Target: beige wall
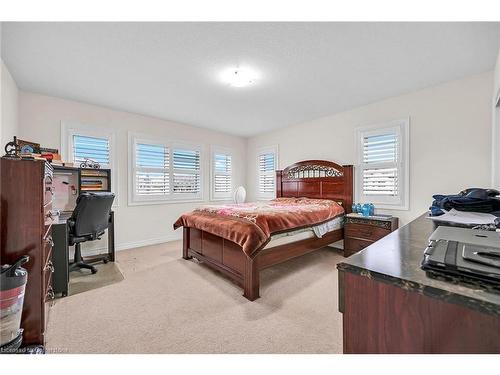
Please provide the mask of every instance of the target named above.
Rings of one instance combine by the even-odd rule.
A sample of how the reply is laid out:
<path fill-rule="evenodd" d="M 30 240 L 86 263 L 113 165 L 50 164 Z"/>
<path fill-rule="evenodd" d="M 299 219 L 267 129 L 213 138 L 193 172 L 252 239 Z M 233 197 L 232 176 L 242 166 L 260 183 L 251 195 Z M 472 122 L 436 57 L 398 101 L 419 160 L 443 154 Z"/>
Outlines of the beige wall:
<path fill-rule="evenodd" d="M 494 92 L 497 96 L 495 97 L 498 98 L 498 94 L 500 94 L 500 49 L 497 56 L 497 59 L 494 71 Z"/>
<path fill-rule="evenodd" d="M 313 159 L 323 159 L 335 161 L 342 164 L 356 164 L 354 131 L 356 127 L 410 117 L 410 209 L 406 211 L 387 211 L 401 218 L 402 223 L 406 223 L 427 210 L 432 200 L 431 196 L 436 193 L 455 193 L 467 187 L 489 186 L 491 179 L 491 97 L 494 75 L 490 72 L 381 101 L 348 111 L 251 138 L 248 142 L 248 164 L 247 183 L 250 199 L 256 199 L 255 183 L 256 179 L 256 148 L 277 144 L 279 148 L 279 167 L 283 168 L 300 160 Z"/>
<path fill-rule="evenodd" d="M 356 159 L 354 149 L 354 129 L 359 126 L 410 117 L 410 211 L 391 211 L 405 223 L 426 210 L 431 202 L 431 195 L 435 193 L 453 193 L 470 186 L 489 186 L 491 178 L 491 101 L 493 86 L 493 73 L 486 73 L 392 98 L 348 111 L 248 139 L 241 138 L 190 126 L 67 100 L 19 91 L 19 136 L 30 140 L 37 141 L 48 147 L 61 148 L 60 129 L 61 121 L 76 122 L 90 125 L 111 128 L 115 131 L 118 156 L 117 174 L 118 178 L 117 237 L 118 248 L 132 247 L 179 238 L 182 233 L 171 230 L 172 223 L 180 214 L 195 207 L 199 203 L 176 203 L 141 206 L 128 206 L 127 198 L 128 188 L 128 158 L 127 139 L 127 132 L 132 131 L 203 144 L 205 151 L 204 157 L 207 174 L 204 179 L 205 201 L 209 198 L 208 158 L 210 145 L 214 144 L 233 148 L 235 152 L 235 184 L 247 186 L 250 201 L 255 199 L 256 173 L 256 151 L 258 147 L 278 144 L 279 148 L 279 167 L 283 168 L 297 161 L 312 158 L 332 160 L 345 164 L 354 164 Z"/>
<path fill-rule="evenodd" d="M 500 190 L 500 102 L 500 50 L 499 52 L 494 72 L 493 106 L 492 119 L 493 126 L 492 131 L 492 186 Z"/>
<path fill-rule="evenodd" d="M 0 59 L 1 71 L 1 87 L 0 92 L 1 110 L 0 119 L 1 117 L 0 136 L 0 157 L 4 153 L 3 149 L 5 144 L 12 139 L 12 137 L 18 133 L 18 95 L 19 91 L 17 86 L 5 64 Z"/>
<path fill-rule="evenodd" d="M 234 150 L 234 186 L 244 184 L 246 169 L 246 139 L 204 129 L 125 112 L 117 111 L 97 106 L 21 91 L 19 95 L 19 135 L 27 139 L 38 142 L 45 147 L 61 148 L 61 121 L 75 122 L 97 127 L 103 127 L 114 130 L 117 150 L 117 162 L 118 190 L 118 206 L 115 210 L 116 214 L 116 241 L 119 249 L 139 246 L 156 242 L 163 242 L 182 237 L 182 230 L 173 231 L 172 224 L 182 213 L 193 209 L 201 203 L 173 203 L 154 205 L 128 206 L 127 196 L 128 190 L 128 131 L 133 131 L 148 135 L 201 144 L 205 148 L 202 155 L 206 173 L 203 177 L 205 202 L 209 200 L 209 150 L 211 144 L 228 147 Z"/>

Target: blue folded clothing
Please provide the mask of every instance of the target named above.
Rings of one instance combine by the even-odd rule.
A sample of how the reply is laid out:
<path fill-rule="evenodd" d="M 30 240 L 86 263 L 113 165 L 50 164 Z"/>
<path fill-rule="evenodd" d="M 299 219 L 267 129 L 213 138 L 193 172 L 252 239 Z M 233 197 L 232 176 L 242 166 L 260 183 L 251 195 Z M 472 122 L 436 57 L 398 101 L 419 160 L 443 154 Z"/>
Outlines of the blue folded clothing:
<path fill-rule="evenodd" d="M 460 211 L 490 213 L 494 213 L 500 210 L 500 200 L 498 197 L 498 192 L 494 190 L 474 188 L 462 191 L 458 194 L 452 195 L 433 195 L 434 200 L 430 208 L 431 216 L 439 216 L 452 209 Z"/>

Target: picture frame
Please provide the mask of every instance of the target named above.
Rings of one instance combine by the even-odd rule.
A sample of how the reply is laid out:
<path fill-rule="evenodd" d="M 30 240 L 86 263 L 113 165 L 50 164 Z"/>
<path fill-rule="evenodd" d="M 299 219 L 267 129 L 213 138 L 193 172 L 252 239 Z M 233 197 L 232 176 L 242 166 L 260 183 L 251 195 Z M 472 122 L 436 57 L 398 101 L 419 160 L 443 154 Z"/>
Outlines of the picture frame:
<path fill-rule="evenodd" d="M 20 151 L 19 152 L 20 155 L 33 154 L 39 154 L 40 152 L 40 144 L 38 143 L 33 142 L 19 139 L 17 139 L 17 147 L 18 145 Z"/>

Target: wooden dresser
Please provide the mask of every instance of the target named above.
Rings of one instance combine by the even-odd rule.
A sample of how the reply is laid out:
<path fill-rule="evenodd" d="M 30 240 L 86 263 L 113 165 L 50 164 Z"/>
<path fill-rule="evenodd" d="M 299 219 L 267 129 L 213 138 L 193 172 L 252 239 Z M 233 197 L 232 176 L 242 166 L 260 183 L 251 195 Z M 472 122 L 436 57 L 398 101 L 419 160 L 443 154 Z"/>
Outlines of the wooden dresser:
<path fill-rule="evenodd" d="M 365 217 L 355 214 L 347 214 L 344 229 L 344 256 L 347 257 L 361 250 L 382 238 L 398 228 L 398 218 L 394 217 L 385 217 L 377 216 Z"/>
<path fill-rule="evenodd" d="M 52 180 L 53 169 L 48 163 L 41 161 L 2 158 L 0 162 L 1 229 L 0 236 L 1 264 L 11 263 L 23 255 L 28 254 L 31 260 L 23 266 L 28 272 L 28 280 L 25 295 L 21 326 L 24 330 L 23 339 L 23 345 L 44 345 L 44 336 L 48 312 L 49 302 L 54 296 L 51 285 L 53 268 L 52 261 L 52 254 L 53 242 L 51 236 L 51 228 L 53 220 L 57 219 L 57 212 L 52 211 L 52 199 L 53 195 Z"/>
<path fill-rule="evenodd" d="M 423 253 L 429 242 L 429 237 L 435 229 L 435 224 L 425 214 L 381 239 L 363 251 L 352 256 L 337 265 L 339 272 L 339 310 L 343 315 L 343 349 L 345 354 L 421 354 L 500 353 L 500 292 L 487 284 L 480 284 L 454 277 L 434 277 L 421 268 Z"/>

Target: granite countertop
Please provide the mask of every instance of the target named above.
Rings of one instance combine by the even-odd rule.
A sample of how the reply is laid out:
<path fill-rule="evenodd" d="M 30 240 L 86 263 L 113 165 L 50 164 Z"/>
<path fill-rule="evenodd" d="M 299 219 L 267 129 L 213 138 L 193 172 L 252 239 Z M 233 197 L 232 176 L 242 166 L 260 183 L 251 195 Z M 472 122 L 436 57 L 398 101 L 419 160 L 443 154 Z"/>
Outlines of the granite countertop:
<path fill-rule="evenodd" d="M 415 220 L 366 248 L 358 253 L 353 255 L 337 265 L 339 270 L 353 273 L 376 280 L 392 284 L 411 291 L 419 293 L 451 303 L 459 304 L 489 314 L 500 315 L 500 290 L 493 290 L 482 283 L 469 284 L 454 278 L 447 280 L 442 280 L 430 277 L 420 268 L 423 257 L 423 253 L 428 244 L 428 239 L 435 228 L 435 224 L 424 214 Z"/>

